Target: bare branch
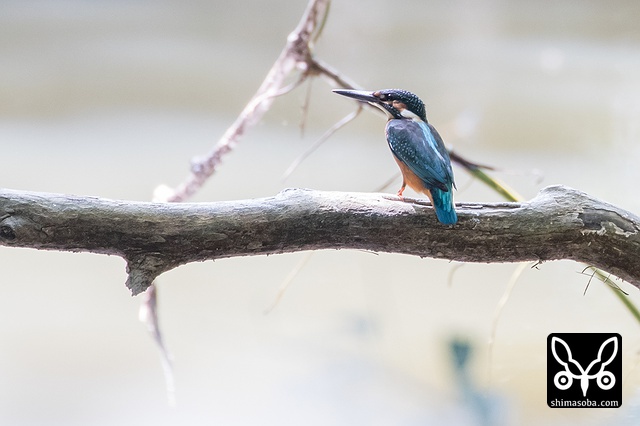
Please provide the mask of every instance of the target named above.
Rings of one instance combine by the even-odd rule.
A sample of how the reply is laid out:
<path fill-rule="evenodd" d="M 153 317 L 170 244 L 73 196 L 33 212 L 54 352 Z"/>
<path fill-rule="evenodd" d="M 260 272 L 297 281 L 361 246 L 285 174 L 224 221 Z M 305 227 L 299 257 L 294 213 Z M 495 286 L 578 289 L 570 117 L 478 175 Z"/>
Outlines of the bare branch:
<path fill-rule="evenodd" d="M 295 70 L 301 71 L 303 76 L 309 72 L 309 65 L 313 62 L 311 58 L 311 47 L 324 23 L 328 7 L 329 0 L 311 0 L 308 5 L 298 25 L 288 37 L 284 48 L 255 94 L 240 114 L 209 153 L 192 161 L 191 172 L 183 182 L 175 189 L 166 195 L 166 201 L 175 202 L 185 201 L 198 191 L 219 165 L 223 156 L 230 152 L 247 129 L 257 124 L 270 107 L 275 97 L 287 92 L 298 85 L 305 77 L 298 79 L 288 87 L 283 88 L 287 77 Z"/>
<path fill-rule="evenodd" d="M 115 201 L 98 198 L 0 190 L 0 244 L 7 246 L 114 254 L 127 260 L 129 277 L 126 285 L 136 294 L 144 291 L 158 275 L 181 264 L 219 258 L 327 249 L 361 249 L 379 252 L 390 252 L 468 262 L 505 262 L 571 259 L 599 267 L 640 287 L 640 218 L 626 211 L 593 198 L 582 192 L 561 186 L 553 186 L 543 190 L 530 202 L 481 204 L 458 203 L 459 222 L 454 226 L 443 226 L 437 220 L 428 202 L 408 199 L 404 203 L 394 196 L 378 194 L 330 192 L 295 189 L 285 190 L 274 197 L 226 202 L 177 204 Z"/>

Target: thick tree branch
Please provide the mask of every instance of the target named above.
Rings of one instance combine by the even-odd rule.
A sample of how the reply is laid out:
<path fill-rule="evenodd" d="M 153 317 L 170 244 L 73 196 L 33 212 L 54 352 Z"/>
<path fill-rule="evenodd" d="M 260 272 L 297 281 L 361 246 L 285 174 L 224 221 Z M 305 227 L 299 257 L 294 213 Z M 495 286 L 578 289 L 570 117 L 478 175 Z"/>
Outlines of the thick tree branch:
<path fill-rule="evenodd" d="M 114 201 L 100 198 L 0 190 L 0 244 L 7 246 L 114 254 L 127 260 L 129 276 L 127 285 L 135 295 L 144 291 L 158 275 L 179 265 L 190 262 L 229 257 L 325 249 L 360 249 L 398 253 L 468 262 L 505 262 L 571 259 L 599 267 L 640 287 L 640 218 L 626 211 L 593 198 L 582 192 L 561 186 L 544 188 L 532 201 L 521 203 L 457 204 L 459 223 L 454 226 L 442 226 L 436 219 L 428 203 L 418 200 L 401 201 L 394 196 L 380 194 L 328 192 L 298 189 L 287 189 L 274 197 L 226 202 L 180 204 Z"/>

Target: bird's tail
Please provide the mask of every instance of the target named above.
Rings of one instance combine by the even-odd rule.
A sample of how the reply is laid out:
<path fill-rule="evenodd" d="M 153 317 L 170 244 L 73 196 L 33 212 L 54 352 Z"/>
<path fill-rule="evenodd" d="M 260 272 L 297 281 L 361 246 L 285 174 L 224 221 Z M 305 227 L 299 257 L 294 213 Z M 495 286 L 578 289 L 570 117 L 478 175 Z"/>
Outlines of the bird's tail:
<path fill-rule="evenodd" d="M 449 191 L 446 192 L 434 187 L 431 191 L 432 202 L 438 219 L 442 224 L 455 224 L 457 221 L 457 215 L 454 207 L 452 189 L 451 185 L 448 185 Z"/>

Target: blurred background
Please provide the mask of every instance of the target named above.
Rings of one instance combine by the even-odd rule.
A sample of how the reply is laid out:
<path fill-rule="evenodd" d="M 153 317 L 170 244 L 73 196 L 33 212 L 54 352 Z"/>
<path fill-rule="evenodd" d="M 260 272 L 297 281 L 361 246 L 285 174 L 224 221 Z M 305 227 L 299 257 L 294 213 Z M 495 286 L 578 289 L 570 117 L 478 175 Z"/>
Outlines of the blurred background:
<path fill-rule="evenodd" d="M 125 289 L 125 263 L 118 257 L 0 248 L 0 425 L 268 424 L 289 425 L 480 425 L 480 415 L 456 377 L 450 345 L 453 339 L 470 343 L 469 377 L 497 425 L 638 424 L 640 326 L 604 284 L 579 273 L 585 266 L 565 260 L 525 268 L 499 317 L 497 307 L 518 264 L 459 264 L 405 256 L 351 251 L 314 252 L 273 311 L 265 315 L 283 282 L 307 254 L 230 259 L 187 265 L 165 274 L 158 279 L 161 325 L 174 361 L 176 407 L 168 406 L 160 355 L 138 319 L 139 301 Z M 131 200 L 149 200 L 158 184 L 176 185 L 186 176 L 191 158 L 208 152 L 255 92 L 305 9 L 305 1 L 104 0 L 5 0 L 0 3 L 0 186 L 15 189 L 88 195 Z M 501 168 L 498 176 L 528 199 L 549 184 L 566 184 L 639 214 L 637 184 L 640 180 L 640 3 L 633 1 L 367 1 L 366 6 L 336 0 L 315 54 L 369 90 L 396 87 L 414 91 L 426 102 L 428 117 L 451 146 L 469 159 Z M 317 80 L 278 100 L 259 126 L 250 130 L 194 201 L 214 201 L 270 196 L 289 186 L 342 191 L 375 191 L 398 171 L 384 140 L 382 115 L 367 111 L 322 146 L 283 182 L 282 174 L 328 127 L 354 109 L 354 103 L 332 94 L 325 81 Z M 623 340 L 623 408 L 616 409 L 551 410 L 546 404 L 546 338 L 551 332 L 619 332 Z M 500 197 L 456 168 L 457 201 L 501 201 Z M 312 91 L 303 135 L 299 129 L 307 89 Z M 639 290 L 619 281 L 633 302 L 640 306 Z M 400 178 L 384 191 L 396 193 Z"/>

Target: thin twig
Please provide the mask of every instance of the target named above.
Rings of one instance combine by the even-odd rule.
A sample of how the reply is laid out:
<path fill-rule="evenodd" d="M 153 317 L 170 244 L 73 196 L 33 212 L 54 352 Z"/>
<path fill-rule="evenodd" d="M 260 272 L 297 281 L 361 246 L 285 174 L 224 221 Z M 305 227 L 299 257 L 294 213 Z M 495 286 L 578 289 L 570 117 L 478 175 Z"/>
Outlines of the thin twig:
<path fill-rule="evenodd" d="M 336 132 L 347 124 L 355 119 L 359 115 L 362 110 L 361 106 L 354 111 L 350 113 L 337 122 L 332 126 L 304 152 L 292 162 L 283 175 L 282 180 L 286 180 L 304 160 L 323 144 L 327 140 Z"/>
<path fill-rule="evenodd" d="M 520 263 L 513 272 L 502 296 L 498 303 L 494 312 L 491 330 L 488 345 L 489 354 L 488 359 L 488 367 L 490 368 L 493 363 L 492 360 L 493 348 L 495 340 L 498 323 L 504 309 L 518 280 L 526 268 L 529 263 Z"/>
<path fill-rule="evenodd" d="M 173 407 L 176 405 L 175 392 L 175 385 L 172 362 L 172 357 L 164 342 L 159 324 L 156 285 L 151 285 L 141 296 L 143 299 L 139 311 L 139 320 L 146 325 L 148 330 L 160 352 L 162 366 L 164 374 L 168 401 L 169 405 Z"/>
<path fill-rule="evenodd" d="M 269 314 L 278 304 L 284 295 L 289 286 L 293 281 L 299 273 L 306 265 L 314 254 L 312 251 L 305 253 L 304 257 L 303 257 L 290 272 L 282 283 L 280 287 L 276 296 L 270 306 L 265 309 L 264 314 Z"/>
<path fill-rule="evenodd" d="M 300 130 L 300 137 L 303 138 L 305 134 L 306 125 L 307 123 L 311 100 L 312 88 L 313 79 L 310 79 L 308 82 L 305 93 L 303 103 L 301 107 L 302 114 L 300 120 L 299 126 Z"/>
<path fill-rule="evenodd" d="M 452 266 L 449 271 L 447 282 L 449 287 L 453 287 L 454 276 L 457 271 L 462 268 L 465 264 L 463 263 L 457 263 Z"/>

